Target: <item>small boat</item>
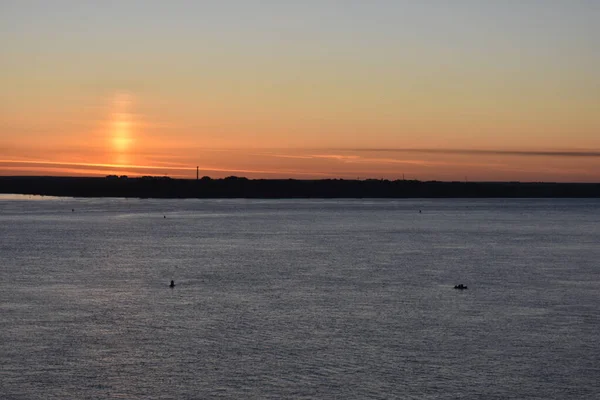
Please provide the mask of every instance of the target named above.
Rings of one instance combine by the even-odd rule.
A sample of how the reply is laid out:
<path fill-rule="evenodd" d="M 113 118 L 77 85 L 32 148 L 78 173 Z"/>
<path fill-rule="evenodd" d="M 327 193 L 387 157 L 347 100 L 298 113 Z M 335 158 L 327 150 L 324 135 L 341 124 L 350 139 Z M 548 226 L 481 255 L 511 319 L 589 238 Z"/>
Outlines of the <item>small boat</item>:
<path fill-rule="evenodd" d="M 469 288 L 465 285 L 461 284 L 457 285 L 456 286 L 455 284 L 454 289 L 463 290 L 467 289 Z"/>
<path fill-rule="evenodd" d="M 171 282 L 169 286 L 170 288 L 174 288 L 175 286 L 175 284 L 173 280 L 171 280 Z"/>

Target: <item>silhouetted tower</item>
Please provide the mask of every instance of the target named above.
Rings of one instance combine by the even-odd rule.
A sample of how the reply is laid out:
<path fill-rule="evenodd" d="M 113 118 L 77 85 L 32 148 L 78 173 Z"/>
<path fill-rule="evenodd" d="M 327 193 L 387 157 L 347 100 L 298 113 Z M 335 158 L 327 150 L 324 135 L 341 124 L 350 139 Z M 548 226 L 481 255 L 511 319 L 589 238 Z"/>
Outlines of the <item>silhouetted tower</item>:
<path fill-rule="evenodd" d="M 199 166 L 197 166 L 197 170 L 196 179 L 199 180 Z"/>

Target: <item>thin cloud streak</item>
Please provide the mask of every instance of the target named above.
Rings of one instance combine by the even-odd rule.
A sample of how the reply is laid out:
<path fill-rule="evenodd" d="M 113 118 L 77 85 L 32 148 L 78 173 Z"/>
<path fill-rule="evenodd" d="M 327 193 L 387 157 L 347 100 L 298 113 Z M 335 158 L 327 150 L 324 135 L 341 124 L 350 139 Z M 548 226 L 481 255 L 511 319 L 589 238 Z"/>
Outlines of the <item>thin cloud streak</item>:
<path fill-rule="evenodd" d="M 34 170 L 31 165 L 42 166 L 52 169 L 57 169 L 60 167 L 72 167 L 68 170 L 76 171 L 73 168 L 79 169 L 83 171 L 93 171 L 98 174 L 97 168 L 107 168 L 103 173 L 106 173 L 125 170 L 137 170 L 140 172 L 134 172 L 129 174 L 139 174 L 145 171 L 169 171 L 192 172 L 197 171 L 195 167 L 144 166 L 138 165 L 127 165 L 94 163 L 77 163 L 67 162 L 45 161 L 9 160 L 0 160 L 0 168 L 3 164 L 7 170 Z M 214 167 L 200 166 L 201 171 L 221 172 L 230 173 L 245 173 L 254 174 L 277 175 L 287 174 L 305 176 L 327 176 L 327 174 L 318 172 L 307 172 L 292 170 L 277 170 L 273 171 L 263 170 L 239 169 L 217 168 Z"/>
<path fill-rule="evenodd" d="M 505 164 L 491 163 L 462 163 L 426 160 L 410 159 L 381 158 L 365 157 L 358 155 L 323 154 L 315 154 L 303 156 L 276 154 L 264 154 L 264 156 L 279 158 L 301 159 L 305 159 L 309 160 L 314 159 L 323 159 L 336 161 L 348 164 L 354 164 L 393 165 L 397 164 L 414 165 L 426 167 L 445 166 L 461 166 L 484 167 L 500 167 Z"/>
<path fill-rule="evenodd" d="M 465 167 L 490 168 L 503 169 L 506 165 L 502 163 L 497 163 L 451 162 L 414 159 L 366 157 L 359 155 L 325 154 L 296 155 L 276 154 L 270 154 L 259 154 L 262 156 L 287 159 L 314 160 L 318 159 L 331 161 L 344 164 L 368 165 L 374 168 L 382 166 L 399 166 L 403 165 L 408 166 L 416 166 L 428 169 L 438 167 Z M 369 171 L 363 171 L 358 175 L 368 173 Z M 354 176 L 356 173 L 350 173 L 349 176 Z M 338 176 L 341 171 L 337 171 Z"/>
<path fill-rule="evenodd" d="M 356 163 L 357 164 L 402 164 L 419 165 L 427 167 L 438 165 L 444 165 L 447 163 L 437 162 L 433 162 L 421 160 L 403 160 L 384 158 L 379 159 L 377 158 L 366 158 L 356 155 L 347 155 L 325 154 L 320 155 L 316 154 L 302 156 L 275 154 L 266 154 L 265 156 L 273 157 L 277 158 L 294 159 L 309 160 L 320 159 L 336 161 L 341 163 L 350 164 Z"/>
<path fill-rule="evenodd" d="M 541 151 L 519 150 L 496 150 L 474 149 L 414 149 L 408 148 L 404 149 L 400 148 L 353 148 L 351 149 L 335 149 L 338 151 L 361 152 L 384 152 L 407 153 L 438 154 L 478 155 L 504 155 L 523 156 L 578 157 L 584 157 L 593 158 L 600 157 L 600 151 Z"/>
<path fill-rule="evenodd" d="M 355 155 L 349 155 L 329 154 L 325 154 L 321 155 L 312 155 L 313 158 L 324 159 L 330 159 L 343 162 L 351 162 L 359 160 L 362 157 Z"/>
<path fill-rule="evenodd" d="M 133 165 L 108 164 L 104 163 L 86 163 L 68 162 L 46 161 L 18 160 L 0 160 L 0 164 L 16 164 L 27 165 L 32 164 L 36 165 L 57 166 L 93 167 L 114 168 L 121 168 L 159 170 L 168 170 L 191 171 L 196 169 L 194 168 L 190 167 L 184 168 L 186 167 L 153 166 Z"/>

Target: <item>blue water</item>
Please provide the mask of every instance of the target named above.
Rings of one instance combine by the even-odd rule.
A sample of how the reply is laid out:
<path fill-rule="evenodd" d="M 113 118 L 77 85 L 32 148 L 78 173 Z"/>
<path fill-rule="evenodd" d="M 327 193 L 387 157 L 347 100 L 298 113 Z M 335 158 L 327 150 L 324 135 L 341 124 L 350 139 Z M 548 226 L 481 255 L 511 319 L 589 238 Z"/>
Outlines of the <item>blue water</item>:
<path fill-rule="evenodd" d="M 213 398 L 436 399 L 475 398 L 600 399 L 600 200 L 199 200 L 74 199 L 0 195 L 0 399 L 202 399 Z M 467 284 L 468 291 L 453 290 L 457 283 Z M 167 287 L 173 278 L 176 288 Z"/>

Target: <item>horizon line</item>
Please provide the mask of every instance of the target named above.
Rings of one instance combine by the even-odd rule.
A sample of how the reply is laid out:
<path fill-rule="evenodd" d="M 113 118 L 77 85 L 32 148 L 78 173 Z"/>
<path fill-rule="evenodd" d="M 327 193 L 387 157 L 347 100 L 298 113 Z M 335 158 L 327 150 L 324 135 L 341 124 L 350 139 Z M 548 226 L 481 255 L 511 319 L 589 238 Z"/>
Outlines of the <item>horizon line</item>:
<path fill-rule="evenodd" d="M 357 178 L 327 177 L 310 179 L 300 178 L 250 178 L 243 176 L 232 175 L 220 178 L 215 178 L 207 176 L 210 180 L 224 180 L 228 178 L 234 178 L 252 180 L 262 180 L 285 181 L 291 180 L 304 181 L 334 180 L 351 181 L 377 181 L 381 182 L 385 181 L 392 182 L 404 181 L 406 182 L 467 184 L 471 183 L 494 184 L 555 184 L 600 185 L 600 182 L 585 182 L 571 181 L 567 182 L 551 181 L 532 181 L 510 180 L 441 180 L 432 179 L 430 180 L 400 178 L 396 179 L 376 178 Z M 124 176 L 112 174 L 104 176 L 51 175 L 0 175 L 0 179 L 38 178 L 39 179 L 104 179 L 117 177 L 119 179 L 139 179 L 150 178 L 194 181 L 203 179 L 192 178 L 172 177 L 165 175 Z"/>

